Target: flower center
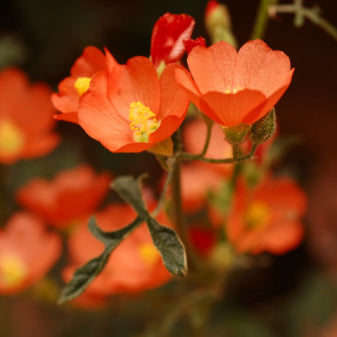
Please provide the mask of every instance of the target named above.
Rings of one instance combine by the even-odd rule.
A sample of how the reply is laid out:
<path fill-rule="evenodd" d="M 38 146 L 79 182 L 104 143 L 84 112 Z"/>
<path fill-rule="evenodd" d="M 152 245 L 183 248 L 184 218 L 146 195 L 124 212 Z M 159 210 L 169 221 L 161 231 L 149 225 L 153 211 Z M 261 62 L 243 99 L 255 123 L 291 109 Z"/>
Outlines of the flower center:
<path fill-rule="evenodd" d="M 157 262 L 160 257 L 160 255 L 159 253 L 153 244 L 147 243 L 146 244 L 142 244 L 139 249 L 140 256 L 141 256 L 144 261 L 148 266 L 149 267 L 153 267 Z"/>
<path fill-rule="evenodd" d="M 244 89 L 239 85 L 238 85 L 235 87 L 227 86 L 225 90 L 225 94 L 235 94 L 240 91 Z"/>
<path fill-rule="evenodd" d="M 81 96 L 88 90 L 90 85 L 91 79 L 90 77 L 78 77 L 74 85 L 79 95 L 80 96 Z"/>
<path fill-rule="evenodd" d="M 245 215 L 245 221 L 247 228 L 252 229 L 258 229 L 262 228 L 266 226 L 270 219 L 270 210 L 267 204 L 257 201 L 259 202 L 253 202 L 248 208 Z"/>
<path fill-rule="evenodd" d="M 158 129 L 160 122 L 157 121 L 156 116 L 149 108 L 144 105 L 139 101 L 137 102 L 133 102 L 130 104 L 129 113 L 130 126 L 133 133 L 133 137 L 136 142 L 148 142 L 149 135 Z"/>
<path fill-rule="evenodd" d="M 7 254 L 0 256 L 0 279 L 6 286 L 13 287 L 19 284 L 23 281 L 27 274 L 27 269 L 21 259 L 14 255 Z"/>
<path fill-rule="evenodd" d="M 14 155 L 20 152 L 21 151 L 24 144 L 24 136 L 20 129 L 13 123 L 9 120 L 5 120 L 1 122 L 0 123 L 0 152 L 4 155 Z"/>

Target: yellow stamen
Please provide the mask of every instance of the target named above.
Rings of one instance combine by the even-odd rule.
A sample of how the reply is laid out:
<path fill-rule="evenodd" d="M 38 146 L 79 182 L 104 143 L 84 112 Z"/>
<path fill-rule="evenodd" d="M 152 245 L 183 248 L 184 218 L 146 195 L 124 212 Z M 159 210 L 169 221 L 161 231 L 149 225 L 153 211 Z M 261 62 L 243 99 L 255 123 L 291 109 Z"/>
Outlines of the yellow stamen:
<path fill-rule="evenodd" d="M 239 85 L 237 85 L 237 86 L 233 88 L 234 87 L 228 86 L 226 87 L 225 92 L 227 94 L 235 94 L 240 91 L 244 89 Z"/>
<path fill-rule="evenodd" d="M 9 120 L 0 121 L 0 153 L 4 155 L 14 155 L 20 152 L 24 145 L 24 136 L 22 132 L 14 123 Z"/>
<path fill-rule="evenodd" d="M 80 96 L 81 96 L 88 90 L 90 86 L 91 78 L 89 77 L 78 77 L 74 85 L 79 95 Z"/>
<path fill-rule="evenodd" d="M 160 255 L 159 253 L 153 244 L 147 243 L 146 244 L 142 244 L 139 249 L 139 252 L 142 258 L 149 267 L 153 267 L 157 262 L 160 257 Z"/>
<path fill-rule="evenodd" d="M 266 226 L 270 219 L 270 210 L 267 204 L 257 201 L 258 202 L 253 202 L 249 207 L 246 212 L 245 217 L 246 226 L 251 229 L 257 229 L 262 228 Z"/>
<path fill-rule="evenodd" d="M 7 254 L 0 256 L 0 280 L 6 285 L 10 287 L 15 286 L 19 284 L 23 281 L 27 274 L 27 269 L 21 259 L 14 255 Z"/>
<path fill-rule="evenodd" d="M 133 133 L 133 137 L 136 142 L 148 142 L 149 135 L 158 129 L 160 122 L 157 121 L 156 116 L 149 108 L 144 105 L 139 101 L 137 102 L 133 102 L 130 104 L 129 113 L 130 126 Z"/>

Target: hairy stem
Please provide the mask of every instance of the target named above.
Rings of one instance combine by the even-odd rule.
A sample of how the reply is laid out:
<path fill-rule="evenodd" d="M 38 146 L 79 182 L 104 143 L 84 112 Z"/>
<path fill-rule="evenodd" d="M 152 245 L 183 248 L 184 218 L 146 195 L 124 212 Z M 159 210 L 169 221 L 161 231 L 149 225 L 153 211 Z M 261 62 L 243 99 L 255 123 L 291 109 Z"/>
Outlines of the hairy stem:
<path fill-rule="evenodd" d="M 206 158 L 199 155 L 195 155 L 183 152 L 179 155 L 182 160 L 190 161 L 193 160 L 201 161 L 210 163 L 221 164 L 230 164 L 244 162 L 242 161 L 253 159 L 257 148 L 257 145 L 253 145 L 250 152 L 246 155 L 237 157 L 228 158 L 220 159 Z"/>

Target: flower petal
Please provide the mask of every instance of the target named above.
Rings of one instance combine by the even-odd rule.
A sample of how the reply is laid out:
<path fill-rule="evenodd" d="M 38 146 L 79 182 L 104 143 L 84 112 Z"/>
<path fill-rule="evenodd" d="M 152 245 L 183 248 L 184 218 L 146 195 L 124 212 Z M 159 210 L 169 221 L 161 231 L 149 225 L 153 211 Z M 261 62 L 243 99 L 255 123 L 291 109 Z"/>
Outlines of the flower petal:
<path fill-rule="evenodd" d="M 166 63 L 178 61 L 182 56 L 185 50 L 183 42 L 191 37 L 195 22 L 193 18 L 185 14 L 176 15 L 176 14 L 167 13 L 158 19 L 153 28 L 151 42 L 151 55 L 152 61 L 157 68 L 162 60 Z"/>
<path fill-rule="evenodd" d="M 108 96 L 115 109 L 118 113 L 125 121 L 129 121 L 129 115 L 130 103 L 139 101 L 157 115 L 159 110 L 160 100 L 160 89 L 158 76 L 155 68 L 150 59 L 140 56 L 129 59 L 126 65 L 116 65 L 109 76 L 108 85 Z"/>
<path fill-rule="evenodd" d="M 114 108 L 106 96 L 98 95 L 94 93 L 90 92 L 82 98 L 78 115 L 79 119 L 79 123 L 88 135 L 100 142 L 112 152 L 116 152 L 121 147 L 134 142 L 130 126 L 119 114 Z"/>
<path fill-rule="evenodd" d="M 185 92 L 188 96 L 191 101 L 195 104 L 198 109 L 201 110 L 201 94 L 198 88 L 192 78 L 190 74 L 186 69 L 183 68 L 179 68 L 175 70 L 175 77 L 178 84 Z"/>
<path fill-rule="evenodd" d="M 49 133 L 47 134 L 41 135 L 32 139 L 29 139 L 21 154 L 22 158 L 32 158 L 45 155 L 50 152 L 59 144 L 61 140 L 59 136 L 57 134 L 53 133 Z"/>
<path fill-rule="evenodd" d="M 186 94 L 181 88 L 178 84 L 175 79 L 175 73 L 177 69 L 184 71 L 183 67 L 177 64 L 170 64 L 165 67 L 163 72 L 160 77 L 161 98 L 160 107 L 160 111 L 158 114 L 158 119 L 160 119 L 170 115 L 174 115 L 180 118 L 184 119 L 189 103 L 189 98 Z"/>
<path fill-rule="evenodd" d="M 271 110 L 279 100 L 290 85 L 292 79 L 294 68 L 293 70 L 289 72 L 287 79 L 284 80 L 285 85 L 279 88 L 269 96 L 268 96 L 266 101 L 264 102 L 250 113 L 246 115 L 243 119 L 243 123 L 251 124 L 255 122 L 261 118 Z"/>
<path fill-rule="evenodd" d="M 290 222 L 283 222 L 271 227 L 260 236 L 256 241 L 255 246 L 252 250 L 252 253 L 260 253 L 264 251 L 267 251 L 274 254 L 283 254 L 288 251 L 293 249 L 299 245 L 303 239 L 304 233 L 303 225 L 297 221 Z"/>
<path fill-rule="evenodd" d="M 265 96 L 269 96 L 278 89 L 286 84 L 290 85 L 289 75 L 291 72 L 292 74 L 289 57 L 281 51 L 275 51 L 270 48 L 262 40 L 254 40 L 246 43 L 239 51 L 237 57 L 233 81 L 242 87 L 263 92 Z"/>
<path fill-rule="evenodd" d="M 225 94 L 217 92 L 209 92 L 202 96 L 201 103 L 201 110 L 210 118 L 216 121 L 223 126 L 228 127 L 234 126 L 243 122 L 245 117 L 266 100 L 266 97 L 261 92 L 245 89 L 233 94 Z"/>
<path fill-rule="evenodd" d="M 200 92 L 204 94 L 209 91 L 214 91 L 225 92 L 226 89 L 233 87 L 233 75 L 237 53 L 234 47 L 228 43 L 223 41 L 220 41 L 207 48 L 199 46 L 195 47 L 190 53 L 187 60 L 189 68 L 194 79 L 198 85 Z"/>
<path fill-rule="evenodd" d="M 75 83 L 76 79 L 73 77 L 68 77 L 61 81 L 58 87 L 59 94 L 54 92 L 51 97 L 52 102 L 55 108 L 60 111 L 67 114 L 78 110 L 78 105 L 79 95 L 75 87 Z"/>
<path fill-rule="evenodd" d="M 80 58 L 78 58 L 74 64 L 71 69 L 71 75 L 75 77 L 91 77 L 98 71 L 106 68 L 106 60 L 104 55 L 101 50 L 93 46 L 89 46 L 84 49 L 82 54 Z"/>
<path fill-rule="evenodd" d="M 185 69 L 177 64 L 168 64 L 165 68 L 160 78 L 161 94 L 161 101 L 160 110 L 157 116 L 157 118 L 161 123 L 158 129 L 150 135 L 149 141 L 154 143 L 165 139 L 172 135 L 180 126 L 186 115 L 189 103 L 189 98 L 183 90 L 177 83 L 175 79 L 175 72 L 178 68 L 183 71 Z"/>

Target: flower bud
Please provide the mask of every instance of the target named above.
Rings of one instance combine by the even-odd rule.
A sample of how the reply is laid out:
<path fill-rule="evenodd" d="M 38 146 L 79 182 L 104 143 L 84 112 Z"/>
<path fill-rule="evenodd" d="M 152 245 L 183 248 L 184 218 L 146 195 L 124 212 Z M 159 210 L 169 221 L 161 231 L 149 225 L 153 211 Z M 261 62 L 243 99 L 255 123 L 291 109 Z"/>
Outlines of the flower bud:
<path fill-rule="evenodd" d="M 206 28 L 208 32 L 212 32 L 216 26 L 221 26 L 226 29 L 231 29 L 231 22 L 230 15 L 226 6 L 222 4 L 221 4 L 214 0 L 210 0 L 207 5 L 205 12 L 205 22 Z"/>
<path fill-rule="evenodd" d="M 276 118 L 275 109 L 273 108 L 270 112 L 252 125 L 251 129 L 250 138 L 253 144 L 257 144 L 258 145 L 263 143 L 272 137 L 276 130 Z"/>
<path fill-rule="evenodd" d="M 238 145 L 245 141 L 251 127 L 250 125 L 243 123 L 241 123 L 237 125 L 232 127 L 223 127 L 223 130 L 225 134 L 226 140 L 232 145 Z"/>
<path fill-rule="evenodd" d="M 213 43 L 220 41 L 224 41 L 228 42 L 236 48 L 237 48 L 237 42 L 232 32 L 231 27 L 231 21 L 229 11 L 225 5 L 221 4 L 214 0 L 210 0 L 207 5 L 205 13 L 205 22 L 206 28 L 210 36 Z"/>

